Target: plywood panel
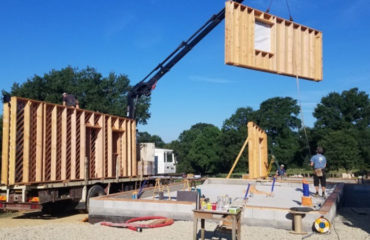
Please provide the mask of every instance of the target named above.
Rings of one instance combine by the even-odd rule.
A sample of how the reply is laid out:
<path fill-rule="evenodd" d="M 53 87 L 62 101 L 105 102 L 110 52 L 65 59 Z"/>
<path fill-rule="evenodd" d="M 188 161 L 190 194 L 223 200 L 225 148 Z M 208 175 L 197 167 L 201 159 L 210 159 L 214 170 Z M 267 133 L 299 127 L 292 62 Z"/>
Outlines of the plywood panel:
<path fill-rule="evenodd" d="M 313 29 L 249 7 L 232 1 L 227 1 L 225 9 L 225 63 L 231 65 L 249 68 L 258 70 L 302 78 L 315 81 L 322 81 L 322 33 Z M 255 25 L 256 21 L 265 23 L 271 26 L 270 31 L 271 35 L 269 40 L 270 44 L 269 50 L 255 49 L 254 41 L 255 37 Z M 312 36 L 314 36 L 314 44 L 312 44 Z"/>

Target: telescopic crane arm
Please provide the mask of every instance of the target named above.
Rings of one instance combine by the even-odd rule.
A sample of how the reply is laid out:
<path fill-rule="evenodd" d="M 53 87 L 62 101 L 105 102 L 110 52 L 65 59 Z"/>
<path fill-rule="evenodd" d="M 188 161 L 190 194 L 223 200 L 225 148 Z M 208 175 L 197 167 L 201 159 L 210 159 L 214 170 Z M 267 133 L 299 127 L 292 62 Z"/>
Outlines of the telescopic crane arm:
<path fill-rule="evenodd" d="M 151 92 L 155 87 L 157 82 L 179 61 L 196 45 L 210 32 L 225 18 L 225 7 L 220 12 L 213 16 L 199 29 L 186 41 L 181 43 L 175 50 L 146 76 L 131 89 L 128 94 L 127 117 L 134 119 L 135 117 L 136 103 L 139 98 L 144 95 L 146 96 L 150 96 Z M 235 2 L 241 3 L 244 0 L 235 0 Z"/>

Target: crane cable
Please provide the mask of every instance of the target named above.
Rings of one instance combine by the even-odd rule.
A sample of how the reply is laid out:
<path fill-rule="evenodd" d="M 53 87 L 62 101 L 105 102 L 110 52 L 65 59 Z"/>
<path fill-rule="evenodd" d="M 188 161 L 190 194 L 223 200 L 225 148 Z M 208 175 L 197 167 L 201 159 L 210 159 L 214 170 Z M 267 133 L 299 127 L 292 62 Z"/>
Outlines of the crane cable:
<path fill-rule="evenodd" d="M 311 157 L 311 151 L 308 138 L 306 127 L 304 121 L 304 115 L 303 115 L 301 99 L 300 93 L 299 78 L 297 68 L 297 60 L 296 58 L 294 59 L 295 69 L 296 83 L 298 103 L 300 112 L 300 116 L 305 137 L 306 143 L 307 148 L 308 148 L 309 154 Z M 293 19 L 288 1 L 289 0 L 285 0 L 286 5 L 288 10 L 289 16 L 289 20 L 292 21 L 293 21 Z M 269 13 L 270 10 L 272 5 L 273 0 L 270 0 L 268 7 L 266 10 L 266 13 Z M 295 50 L 294 46 L 293 44 L 293 49 Z M 295 54 L 292 55 L 295 56 Z"/>
<path fill-rule="evenodd" d="M 300 110 L 300 114 L 302 125 L 302 126 L 304 133 L 306 142 L 306 146 L 307 146 L 309 152 L 309 156 L 311 156 L 311 151 L 310 147 L 307 133 L 306 128 L 304 121 L 304 115 L 302 110 L 302 106 L 300 93 L 299 80 L 298 74 L 296 72 L 296 77 L 297 93 L 298 103 Z M 297 65 L 296 62 L 295 65 Z"/>
<path fill-rule="evenodd" d="M 289 20 L 292 21 L 293 21 L 293 19 L 290 8 L 288 1 L 289 0 L 285 0 L 286 5 L 288 10 L 289 16 Z M 268 13 L 269 13 L 272 5 L 273 0 L 270 0 L 268 7 L 265 12 Z"/>
<path fill-rule="evenodd" d="M 299 79 L 298 72 L 298 68 L 296 54 L 296 46 L 295 48 L 294 43 L 295 41 L 293 39 L 293 55 L 294 69 L 296 81 L 297 97 L 297 99 L 299 107 L 299 111 L 302 124 L 302 127 L 304 132 L 306 144 L 309 154 L 309 156 L 312 156 L 307 133 L 306 127 L 304 121 L 304 116 L 302 108 L 302 104 L 300 90 Z M 293 19 L 291 15 L 290 8 L 288 2 L 288 0 L 286 0 L 286 4 L 289 12 L 291 22 Z"/>

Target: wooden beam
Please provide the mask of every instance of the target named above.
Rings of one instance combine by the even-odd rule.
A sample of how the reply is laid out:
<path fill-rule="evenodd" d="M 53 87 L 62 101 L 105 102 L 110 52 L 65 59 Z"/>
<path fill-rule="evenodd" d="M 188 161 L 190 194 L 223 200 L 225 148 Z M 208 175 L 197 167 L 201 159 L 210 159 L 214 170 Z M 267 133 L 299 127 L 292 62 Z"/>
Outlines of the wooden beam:
<path fill-rule="evenodd" d="M 127 123 L 127 157 L 127 174 L 128 176 L 132 176 L 132 142 L 132 128 L 131 120 L 128 120 Z"/>
<path fill-rule="evenodd" d="M 132 120 L 132 154 L 132 175 L 130 176 L 137 176 L 137 154 L 136 150 L 137 146 L 136 139 L 136 121 Z"/>
<path fill-rule="evenodd" d="M 86 112 L 84 111 L 82 111 L 79 120 L 76 120 L 78 125 L 79 123 L 80 125 L 80 140 L 79 138 L 80 146 L 80 152 L 75 154 L 79 154 L 79 159 L 75 161 L 79 161 L 80 166 L 79 173 L 79 179 L 84 179 L 85 177 L 85 157 L 87 156 L 86 151 L 86 125 L 85 118 Z M 92 120 L 88 122 L 91 124 L 91 121 L 93 121 L 93 116 L 94 114 L 89 118 L 91 119 L 92 117 Z"/>
<path fill-rule="evenodd" d="M 103 166 L 103 143 L 104 145 L 103 136 L 103 130 L 105 128 L 103 128 L 99 130 L 97 130 L 96 147 L 96 154 L 95 158 L 96 164 L 95 173 L 98 178 L 102 178 L 104 169 Z M 98 122 L 99 125 L 102 126 L 102 118 L 100 114 L 94 114 L 94 116 L 95 120 L 99 119 Z"/>
<path fill-rule="evenodd" d="M 25 103 L 24 114 L 24 123 L 23 146 L 23 177 L 22 182 L 27 183 L 29 182 L 29 171 L 30 151 L 30 129 L 31 121 L 30 123 L 31 107 L 31 102 L 29 101 Z"/>
<path fill-rule="evenodd" d="M 121 164 L 121 176 L 128 176 L 128 172 L 127 168 L 128 164 L 128 134 L 127 122 L 130 121 L 127 119 L 123 121 L 123 125 L 122 128 L 125 132 L 122 135 L 122 150 L 120 158 Z"/>
<path fill-rule="evenodd" d="M 14 185 L 15 183 L 15 171 L 16 151 L 16 136 L 17 116 L 17 98 L 15 97 L 11 97 L 10 106 L 11 104 L 10 111 L 10 133 L 9 154 L 9 175 L 8 184 L 10 185 Z"/>
<path fill-rule="evenodd" d="M 37 117 L 37 121 L 36 140 L 36 182 L 38 182 L 42 181 L 43 166 L 42 162 L 43 162 L 43 122 L 43 114 L 44 104 L 40 103 L 37 108 L 37 114 L 36 112 Z"/>
<path fill-rule="evenodd" d="M 53 106 L 53 108 L 51 116 L 51 157 L 51 172 L 50 179 L 51 181 L 55 181 L 56 179 L 56 174 L 57 168 L 56 170 L 57 152 L 57 107 L 55 106 Z"/>
<path fill-rule="evenodd" d="M 76 109 L 74 109 L 73 113 L 71 116 L 71 163 L 70 170 L 71 172 L 70 177 L 71 175 L 71 180 L 76 179 L 76 125 L 77 121 L 76 116 Z"/>
<path fill-rule="evenodd" d="M 106 132 L 108 139 L 108 149 L 107 147 L 108 155 L 107 153 L 108 159 L 108 166 L 105 167 L 108 167 L 108 176 L 106 177 L 113 177 L 113 161 L 112 138 L 112 118 L 110 115 L 107 122 L 107 134 Z"/>
<path fill-rule="evenodd" d="M 66 146 L 67 140 L 67 108 L 64 108 L 62 114 L 61 120 L 62 128 L 62 133 L 61 139 L 62 137 L 61 150 L 61 180 L 66 180 L 66 171 L 67 167 L 66 163 L 67 157 L 67 144 Z"/>

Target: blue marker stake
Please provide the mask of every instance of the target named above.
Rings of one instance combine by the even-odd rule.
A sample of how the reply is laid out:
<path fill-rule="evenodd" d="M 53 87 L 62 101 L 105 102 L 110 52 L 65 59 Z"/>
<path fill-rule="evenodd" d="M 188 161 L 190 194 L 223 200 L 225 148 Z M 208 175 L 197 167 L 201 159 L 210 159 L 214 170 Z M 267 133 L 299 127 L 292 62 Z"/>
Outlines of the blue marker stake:
<path fill-rule="evenodd" d="M 148 180 L 144 180 L 144 181 L 141 186 L 137 195 L 138 200 L 141 196 L 143 192 L 143 188 L 147 181 Z"/>
<path fill-rule="evenodd" d="M 244 198 L 244 200 L 246 200 L 249 192 L 250 187 L 250 183 L 248 183 L 248 185 Z"/>
<path fill-rule="evenodd" d="M 271 194 L 274 190 L 274 187 L 276 179 L 274 176 L 271 190 Z"/>

